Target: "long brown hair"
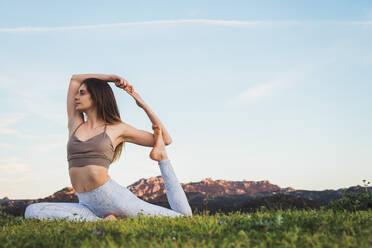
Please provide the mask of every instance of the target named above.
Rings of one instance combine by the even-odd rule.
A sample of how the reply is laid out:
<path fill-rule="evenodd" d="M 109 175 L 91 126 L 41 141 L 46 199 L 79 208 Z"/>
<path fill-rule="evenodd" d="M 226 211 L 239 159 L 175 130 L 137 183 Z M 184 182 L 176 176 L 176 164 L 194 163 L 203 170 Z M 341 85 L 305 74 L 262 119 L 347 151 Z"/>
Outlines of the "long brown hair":
<path fill-rule="evenodd" d="M 118 124 L 122 123 L 122 122 L 115 98 L 112 89 L 109 84 L 105 81 L 95 78 L 88 78 L 84 80 L 80 83 L 86 86 L 88 92 L 90 93 L 93 104 L 96 108 L 97 112 L 97 119 L 102 120 L 106 123 L 111 124 Z M 120 142 L 115 149 L 114 155 L 112 163 L 119 159 L 123 148 L 124 142 Z"/>

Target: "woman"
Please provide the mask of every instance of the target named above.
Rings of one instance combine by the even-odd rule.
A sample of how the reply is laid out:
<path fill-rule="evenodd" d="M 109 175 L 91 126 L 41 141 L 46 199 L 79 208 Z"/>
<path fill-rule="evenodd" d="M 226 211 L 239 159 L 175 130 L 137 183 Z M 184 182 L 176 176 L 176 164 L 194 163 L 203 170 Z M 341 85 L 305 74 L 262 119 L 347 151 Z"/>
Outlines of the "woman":
<path fill-rule="evenodd" d="M 87 221 L 116 219 L 116 216 L 133 217 L 139 214 L 148 215 L 174 216 L 193 215 L 184 192 L 175 174 L 165 149 L 165 145 L 169 145 L 172 141 L 170 136 L 160 121 L 130 84 L 125 79 L 115 75 L 99 74 L 80 74 L 72 76 L 68 90 L 67 103 L 69 138 L 67 146 L 67 157 L 69 164 L 69 172 L 71 183 L 79 199 L 79 203 L 61 203 L 41 202 L 28 205 L 25 212 L 25 218 L 36 218 L 41 219 L 50 218 L 54 219 L 83 220 Z M 140 145 L 153 148 L 150 154 L 150 158 L 158 162 L 164 181 L 167 197 L 172 210 L 143 201 L 125 187 L 120 185 L 108 175 L 109 165 L 120 157 L 124 142 L 129 142 Z M 137 129 L 121 121 L 119 112 L 113 92 L 108 82 L 114 82 L 116 86 L 123 89 L 135 99 L 137 105 L 145 111 L 153 125 L 154 135 L 149 132 Z M 86 114 L 87 119 L 85 122 L 83 113 Z"/>

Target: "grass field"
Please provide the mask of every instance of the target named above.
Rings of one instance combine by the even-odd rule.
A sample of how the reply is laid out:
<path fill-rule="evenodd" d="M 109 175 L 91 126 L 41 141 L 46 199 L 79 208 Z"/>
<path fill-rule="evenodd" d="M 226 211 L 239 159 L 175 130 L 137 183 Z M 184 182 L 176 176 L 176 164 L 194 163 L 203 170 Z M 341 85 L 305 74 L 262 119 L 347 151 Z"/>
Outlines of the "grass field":
<path fill-rule="evenodd" d="M 21 217 L 14 217 L 3 214 L 0 220 L 0 247 L 151 247 L 359 247 L 372 247 L 372 210 L 351 212 L 326 210 L 318 210 L 296 211 L 291 210 L 281 211 L 261 211 L 250 214 L 236 212 L 225 215 L 221 214 L 211 215 L 205 213 L 188 217 L 151 217 L 139 216 L 135 218 L 121 219 L 114 221 L 82 222 L 74 222 L 63 220 L 47 220 L 25 219 Z"/>

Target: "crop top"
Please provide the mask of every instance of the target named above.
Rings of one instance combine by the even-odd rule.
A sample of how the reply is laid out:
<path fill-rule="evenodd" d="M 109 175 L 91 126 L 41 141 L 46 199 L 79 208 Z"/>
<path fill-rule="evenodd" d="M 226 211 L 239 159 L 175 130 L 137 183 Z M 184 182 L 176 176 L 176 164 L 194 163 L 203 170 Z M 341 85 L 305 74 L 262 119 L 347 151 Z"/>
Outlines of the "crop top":
<path fill-rule="evenodd" d="M 106 133 L 106 126 L 105 124 L 104 132 L 93 137 L 85 141 L 80 140 L 75 136 L 76 130 L 85 122 L 82 122 L 75 130 L 72 135 L 71 135 L 67 144 L 67 159 L 69 164 L 69 168 L 74 167 L 82 167 L 88 165 L 99 165 L 108 168 L 113 160 L 114 152 L 114 148 L 112 142 L 110 138 Z"/>

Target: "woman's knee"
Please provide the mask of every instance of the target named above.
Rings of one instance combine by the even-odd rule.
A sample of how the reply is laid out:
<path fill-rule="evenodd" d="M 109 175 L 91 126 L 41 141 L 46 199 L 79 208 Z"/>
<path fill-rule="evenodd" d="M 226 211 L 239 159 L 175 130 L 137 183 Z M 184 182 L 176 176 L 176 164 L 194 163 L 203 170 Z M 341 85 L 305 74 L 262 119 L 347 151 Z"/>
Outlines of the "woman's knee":
<path fill-rule="evenodd" d="M 191 208 L 190 211 L 185 214 L 187 216 L 192 216 L 193 214 Z"/>
<path fill-rule="evenodd" d="M 39 213 L 40 207 L 44 204 L 42 203 L 33 203 L 29 205 L 28 205 L 25 210 L 24 216 L 26 217 L 24 218 L 29 218 L 37 216 L 38 211 Z"/>
<path fill-rule="evenodd" d="M 191 208 L 189 208 L 185 210 L 181 213 L 185 216 L 192 216 L 193 214 Z"/>
<path fill-rule="evenodd" d="M 186 216 L 192 216 L 192 210 L 190 206 L 191 205 L 181 205 L 176 208 L 174 209 L 183 215 Z"/>

